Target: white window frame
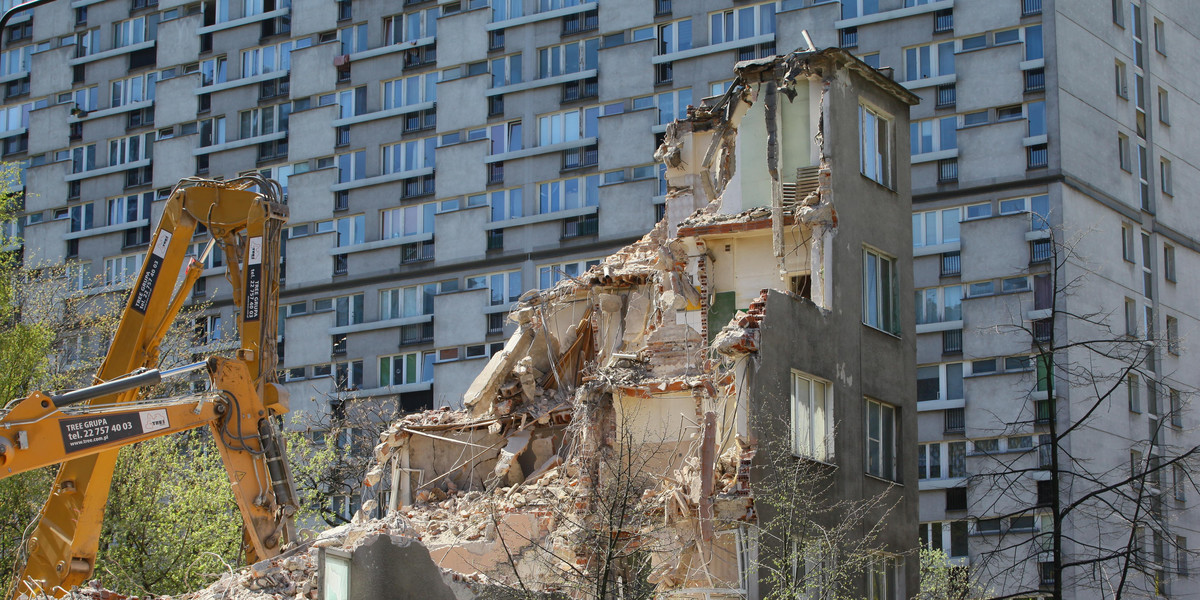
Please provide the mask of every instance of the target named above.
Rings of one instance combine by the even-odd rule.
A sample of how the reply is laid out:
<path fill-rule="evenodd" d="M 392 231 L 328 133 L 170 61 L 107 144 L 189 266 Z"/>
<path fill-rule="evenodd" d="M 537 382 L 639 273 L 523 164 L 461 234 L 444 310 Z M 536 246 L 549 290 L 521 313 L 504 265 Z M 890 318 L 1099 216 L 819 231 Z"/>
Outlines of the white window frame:
<path fill-rule="evenodd" d="M 539 266 L 539 289 L 548 289 L 563 279 L 570 277 L 576 277 L 584 273 L 593 266 L 600 263 L 602 259 L 596 258 L 542 265 Z"/>
<path fill-rule="evenodd" d="M 391 16 L 384 18 L 384 45 L 391 45 L 412 42 L 437 35 L 437 21 L 442 11 L 438 8 L 431 8 L 425 10 Z"/>
<path fill-rule="evenodd" d="M 333 220 L 333 231 L 335 234 L 335 247 L 346 247 L 364 243 L 365 239 L 365 215 L 359 214 L 338 218 Z"/>
<path fill-rule="evenodd" d="M 914 307 L 918 325 L 956 321 L 962 321 L 962 301 L 966 295 L 962 285 L 953 285 L 928 288 L 915 289 L 915 298 Z M 950 303 L 955 297 L 954 291 L 957 293 L 957 310 L 952 312 Z M 925 308 L 929 306 L 929 301 L 932 301 L 934 314 L 926 314 Z"/>
<path fill-rule="evenodd" d="M 904 587 L 902 571 L 903 567 L 903 561 L 902 557 L 884 554 L 880 553 L 873 557 L 867 568 L 866 600 L 900 600 L 899 590 Z"/>
<path fill-rule="evenodd" d="M 828 463 L 834 460 L 834 448 L 833 388 L 831 382 L 796 370 L 791 370 L 791 448 L 793 455 Z"/>
<path fill-rule="evenodd" d="M 159 73 L 151 72 L 129 78 L 112 81 L 110 87 L 111 91 L 110 100 L 110 106 L 114 108 L 125 105 L 154 99 L 156 83 Z M 86 108 L 80 107 L 84 110 L 91 110 Z"/>
<path fill-rule="evenodd" d="M 489 62 L 489 71 L 491 74 L 491 87 L 495 88 L 524 82 L 522 53 L 517 53 L 491 59 Z"/>
<path fill-rule="evenodd" d="M 949 116 L 910 122 L 910 152 L 912 156 L 949 150 L 957 149 L 958 116 Z M 944 140 L 947 128 L 952 134 L 952 139 Z M 925 144 L 926 137 L 929 143 Z"/>
<path fill-rule="evenodd" d="M 859 110 L 859 139 L 860 171 L 862 175 L 886 187 L 892 188 L 894 159 L 893 160 L 894 119 L 879 109 L 860 103 Z M 884 139 L 880 139 L 881 129 Z"/>
<path fill-rule="evenodd" d="M 346 183 L 352 181 L 360 180 L 366 178 L 365 155 L 365 150 L 357 150 L 359 151 L 345 153 L 336 155 L 335 162 L 338 172 L 338 183 Z"/>
<path fill-rule="evenodd" d="M 389 110 L 423 103 L 436 101 L 436 86 L 440 74 L 436 72 L 409 76 L 382 82 L 382 110 Z"/>
<path fill-rule="evenodd" d="M 491 273 L 468 277 L 465 284 L 468 290 L 485 288 L 489 290 L 489 306 L 500 306 L 517 301 L 524 292 L 522 270 L 510 270 L 508 271 Z"/>
<path fill-rule="evenodd" d="M 546 182 L 538 183 L 538 214 L 549 214 L 589 206 L 597 206 L 601 175 L 595 174 Z"/>
<path fill-rule="evenodd" d="M 668 124 L 675 120 L 686 118 L 686 108 L 693 103 L 693 93 L 691 88 L 675 90 L 659 93 L 654 96 L 654 102 L 657 109 L 657 125 L 663 125 Z"/>
<path fill-rule="evenodd" d="M 148 159 L 152 156 L 152 147 L 156 134 L 152 132 L 109 140 L 109 161 L 108 166 L 126 164 Z"/>
<path fill-rule="evenodd" d="M 656 54 L 661 55 L 692 49 L 693 25 L 691 17 L 670 22 L 657 24 L 656 35 L 658 44 Z M 683 35 L 680 26 L 686 23 L 687 34 Z"/>
<path fill-rule="evenodd" d="M 432 233 L 434 228 L 433 216 L 436 212 L 438 207 L 437 201 L 421 204 L 414 204 L 382 210 L 380 214 L 381 218 L 381 239 L 386 239 Z"/>
<path fill-rule="evenodd" d="M 923 369 L 936 368 L 938 372 L 938 396 L 933 400 L 918 400 L 918 402 L 925 402 L 947 400 L 961 400 L 965 399 L 965 388 L 964 384 L 965 378 L 970 375 L 970 362 L 950 362 L 933 365 L 922 365 L 918 367 L 919 371 Z M 951 373 L 956 365 L 959 372 L 958 377 L 958 386 L 962 392 L 962 396 L 954 398 L 949 397 Z"/>
<path fill-rule="evenodd" d="M 546 146 L 598 136 L 598 120 L 601 110 L 599 106 L 593 106 L 538 116 L 538 146 Z"/>
<path fill-rule="evenodd" d="M 867 247 L 863 247 L 863 286 L 862 290 L 863 304 L 863 324 L 896 335 L 900 333 L 899 298 L 899 278 L 896 259 L 877 250 Z M 888 264 L 887 273 L 880 267 Z M 872 265 L 874 265 L 874 273 L 872 274 Z M 890 303 L 884 301 L 890 299 Z"/>
<path fill-rule="evenodd" d="M 898 409 L 893 405 L 868 397 L 864 397 L 864 416 L 865 460 L 864 469 L 867 474 L 891 481 L 898 481 L 897 465 L 898 461 L 897 451 Z M 878 428 L 872 428 L 872 411 L 878 411 Z M 878 455 L 878 464 L 873 464 L 875 455 Z"/>
<path fill-rule="evenodd" d="M 959 225 L 963 220 L 963 210 L 960 206 L 951 208 L 913 213 L 912 217 L 913 237 L 913 244 L 914 248 L 933 246 L 957 242 L 961 241 Z M 933 240 L 929 240 L 932 232 Z M 953 232 L 948 230 L 953 228 Z"/>
<path fill-rule="evenodd" d="M 751 6 L 747 6 L 712 12 L 708 14 L 709 35 L 710 45 L 735 41 L 775 33 L 776 29 L 776 17 L 780 7 L 775 1 Z M 748 26 L 744 23 L 747 18 L 752 19 L 753 23 Z"/>
<path fill-rule="evenodd" d="M 498 222 L 510 219 L 520 218 L 524 215 L 523 196 L 523 188 L 512 188 L 493 191 L 486 194 L 478 194 L 468 197 L 468 206 L 475 206 L 485 204 L 490 206 L 489 222 Z"/>
<path fill-rule="evenodd" d="M 384 388 L 415 384 L 423 381 L 421 376 L 423 363 L 420 352 L 409 352 L 393 355 L 379 356 L 379 385 Z M 395 376 L 395 364 L 398 360 L 401 365 L 399 381 Z M 411 357 L 412 365 L 408 362 Z"/>
<path fill-rule="evenodd" d="M 598 68 L 598 53 L 600 46 L 601 38 L 597 37 L 588 39 L 545 47 L 538 50 L 538 79 L 582 72 Z M 577 55 L 577 61 L 572 61 L 567 58 L 572 47 Z"/>
<path fill-rule="evenodd" d="M 149 221 L 151 211 L 150 207 L 155 195 L 154 191 L 141 194 L 135 194 L 111 198 L 107 199 L 107 225 L 111 226 L 129 223 L 136 223 L 144 220 Z M 131 210 L 130 203 L 133 205 Z"/>
<path fill-rule="evenodd" d="M 239 139 L 247 139 L 287 131 L 292 106 L 290 102 L 269 106 L 263 106 L 239 112 Z"/>
<path fill-rule="evenodd" d="M 382 174 L 402 173 L 435 167 L 437 136 L 417 139 L 409 139 L 390 145 L 381 147 L 381 156 Z"/>
<path fill-rule="evenodd" d="M 955 52 L 955 41 L 946 41 L 903 48 L 905 69 L 905 81 L 913 81 L 951 75 L 955 74 L 954 56 Z"/>
<path fill-rule="evenodd" d="M 136 44 L 155 39 L 158 17 L 157 13 L 152 15 L 145 15 L 113 23 L 113 49 Z"/>
<path fill-rule="evenodd" d="M 332 298 L 335 315 L 335 327 L 341 327 L 360 324 L 364 322 L 365 316 L 365 296 L 362 292 L 358 294 L 346 295 Z"/>
<path fill-rule="evenodd" d="M 104 285 L 109 286 L 118 285 L 133 284 L 139 274 L 144 256 L 140 253 L 130 254 L 105 258 L 105 274 Z"/>

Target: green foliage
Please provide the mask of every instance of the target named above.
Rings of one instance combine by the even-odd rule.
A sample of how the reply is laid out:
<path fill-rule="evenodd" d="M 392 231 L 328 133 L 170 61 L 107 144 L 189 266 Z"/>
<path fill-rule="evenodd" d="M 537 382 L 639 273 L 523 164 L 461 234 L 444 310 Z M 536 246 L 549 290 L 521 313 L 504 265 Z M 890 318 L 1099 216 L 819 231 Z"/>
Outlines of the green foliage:
<path fill-rule="evenodd" d="M 991 593 L 985 590 L 978 580 L 978 576 L 969 565 L 957 565 L 952 563 L 944 551 L 922 547 L 919 554 L 920 564 L 920 589 L 916 600 L 972 600 L 991 596 Z"/>
<path fill-rule="evenodd" d="M 242 536 L 241 517 L 233 498 L 224 467 L 210 435 L 206 431 L 163 437 L 124 448 L 121 452 L 113 478 L 111 499 L 106 508 L 96 574 L 108 587 L 128 593 L 172 594 L 201 587 L 227 570 L 226 565 L 239 565 Z"/>

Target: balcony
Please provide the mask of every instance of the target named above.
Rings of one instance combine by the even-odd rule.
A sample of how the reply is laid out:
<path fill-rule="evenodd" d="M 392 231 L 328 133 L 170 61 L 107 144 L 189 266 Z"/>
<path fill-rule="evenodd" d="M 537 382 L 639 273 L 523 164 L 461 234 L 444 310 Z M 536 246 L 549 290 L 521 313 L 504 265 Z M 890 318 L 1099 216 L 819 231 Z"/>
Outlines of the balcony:
<path fill-rule="evenodd" d="M 1051 400 L 1037 400 L 1035 403 L 1035 424 L 1044 425 L 1049 424 L 1054 415 L 1053 405 Z"/>
<path fill-rule="evenodd" d="M 953 31 L 953 13 L 952 9 L 946 9 L 944 10 L 940 10 L 935 13 L 934 24 L 934 33 L 941 33 Z"/>
<path fill-rule="evenodd" d="M 955 329 L 953 330 L 947 330 L 942 332 L 943 342 L 943 354 L 962 354 L 962 345 L 963 329 Z"/>
<path fill-rule="evenodd" d="M 425 323 L 413 324 L 401 326 L 400 331 L 400 346 L 415 344 L 426 343 L 432 341 L 434 336 L 434 323 L 431 321 Z"/>
<path fill-rule="evenodd" d="M 580 148 L 569 149 L 562 152 L 562 170 L 568 170 L 591 166 L 595 166 L 598 161 L 598 146 L 593 145 Z"/>
<path fill-rule="evenodd" d="M 849 27 L 839 31 L 840 40 L 839 45 L 843 48 L 856 48 L 858 45 L 858 34 L 857 27 Z"/>
<path fill-rule="evenodd" d="M 401 246 L 401 264 L 409 264 L 434 260 L 434 245 L 433 241 L 426 241 Z"/>
<path fill-rule="evenodd" d="M 1030 263 L 1033 264 L 1045 263 L 1051 260 L 1053 252 L 1052 244 L 1051 240 L 1035 240 L 1030 243 Z"/>
<path fill-rule="evenodd" d="M 937 85 L 936 92 L 936 97 L 935 108 L 946 108 L 956 106 L 956 84 Z"/>
<path fill-rule="evenodd" d="M 1028 93 L 1044 91 L 1045 87 L 1045 77 L 1044 68 L 1036 68 L 1023 71 L 1024 79 L 1024 92 Z"/>
<path fill-rule="evenodd" d="M 672 14 L 672 0 L 656 0 L 655 5 L 655 16 L 664 16 Z"/>
<path fill-rule="evenodd" d="M 776 45 L 774 41 L 767 43 L 763 43 L 752 46 L 743 47 L 738 49 L 738 59 L 739 61 L 760 59 L 775 55 L 776 53 Z"/>
<path fill-rule="evenodd" d="M 580 13 L 564 16 L 562 20 L 562 36 L 572 35 L 584 32 L 593 31 L 598 29 L 598 11 L 594 10 L 583 13 Z"/>
<path fill-rule="evenodd" d="M 1035 342 L 1047 342 L 1051 340 L 1053 332 L 1053 319 L 1040 319 L 1032 322 L 1032 326 L 1033 338 Z"/>
<path fill-rule="evenodd" d="M 487 323 L 487 334 L 498 334 L 503 332 L 505 317 L 505 313 L 494 313 L 486 315 Z"/>
<path fill-rule="evenodd" d="M 504 229 L 495 229 L 486 231 L 487 237 L 487 242 L 486 251 L 503 251 Z"/>
<path fill-rule="evenodd" d="M 487 182 L 489 185 L 496 184 L 502 184 L 504 181 L 504 170 L 503 161 L 488 164 L 488 175 Z"/>
<path fill-rule="evenodd" d="M 959 251 L 942 253 L 941 260 L 940 274 L 942 277 L 959 275 L 961 272 L 961 256 Z"/>
<path fill-rule="evenodd" d="M 435 176 L 431 175 L 427 175 L 421 177 L 405 179 L 402 195 L 403 198 L 413 198 L 435 194 L 436 184 Z"/>
<path fill-rule="evenodd" d="M 598 94 L 598 79 L 594 78 L 590 78 L 585 80 L 568 82 L 563 84 L 561 102 L 565 103 L 588 98 L 595 98 Z"/>
<path fill-rule="evenodd" d="M 1048 148 L 1046 144 L 1039 144 L 1026 147 L 1027 155 L 1027 169 L 1033 169 L 1046 168 L 1048 164 Z"/>
<path fill-rule="evenodd" d="M 1022 8 L 1022 17 L 1038 15 L 1042 13 L 1042 0 L 1021 0 Z"/>
<path fill-rule="evenodd" d="M 958 170 L 958 162 L 957 158 L 952 158 L 948 159 L 943 159 L 938 161 L 938 184 L 957 182 L 959 177 Z"/>
<path fill-rule="evenodd" d="M 594 214 L 589 214 L 564 220 L 564 225 L 562 237 L 566 239 L 588 236 L 593 236 L 598 235 L 598 215 Z"/>
<path fill-rule="evenodd" d="M 944 433 L 963 433 L 965 430 L 965 408 L 952 408 L 944 411 Z"/>

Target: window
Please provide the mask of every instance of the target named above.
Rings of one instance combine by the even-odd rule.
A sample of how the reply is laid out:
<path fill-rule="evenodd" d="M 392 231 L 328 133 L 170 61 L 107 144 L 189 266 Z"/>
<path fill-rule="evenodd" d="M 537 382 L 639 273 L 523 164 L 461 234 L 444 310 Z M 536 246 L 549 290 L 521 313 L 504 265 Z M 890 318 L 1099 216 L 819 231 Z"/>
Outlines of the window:
<path fill-rule="evenodd" d="M 961 209 L 957 207 L 947 209 L 914 213 L 912 217 L 913 237 L 914 247 L 924 247 L 956 242 L 960 240 L 959 234 L 960 230 L 959 226 Z"/>
<path fill-rule="evenodd" d="M 223 116 L 200 121 L 198 128 L 200 136 L 199 143 L 200 147 L 207 147 L 226 143 L 226 120 Z"/>
<path fill-rule="evenodd" d="M 498 306 L 517 301 L 524 291 L 522 283 L 522 274 L 520 270 L 469 277 L 466 282 L 467 289 L 476 289 L 487 288 L 489 292 L 489 306 Z"/>
<path fill-rule="evenodd" d="M 931 549 L 944 551 L 952 558 L 967 556 L 968 541 L 968 532 L 967 521 L 920 523 L 919 528 L 919 535 L 922 546 Z"/>
<path fill-rule="evenodd" d="M 863 324 L 897 335 L 899 334 L 898 276 L 896 270 L 895 260 L 872 250 L 863 249 Z"/>
<path fill-rule="evenodd" d="M 344 183 L 362 179 L 366 177 L 365 160 L 365 150 L 361 150 L 356 152 L 338 155 L 336 158 L 336 162 L 338 170 L 338 183 Z"/>
<path fill-rule="evenodd" d="M 1154 19 L 1153 24 L 1153 30 L 1155 50 L 1162 55 L 1166 55 L 1165 26 L 1163 22 L 1157 19 Z"/>
<path fill-rule="evenodd" d="M 688 88 L 661 93 L 654 97 L 658 111 L 657 124 L 661 125 L 670 123 L 675 120 L 686 118 L 686 109 L 693 101 L 692 89 Z"/>
<path fill-rule="evenodd" d="M 891 145 L 892 128 L 891 119 L 874 109 L 859 105 L 860 141 L 860 168 L 863 175 L 887 187 L 892 185 L 892 168 Z"/>
<path fill-rule="evenodd" d="M 106 286 L 117 285 L 132 284 L 140 269 L 142 261 L 143 255 L 137 254 L 105 258 L 105 277 L 104 282 Z"/>
<path fill-rule="evenodd" d="M 438 79 L 438 73 L 428 73 L 382 82 L 382 110 L 388 110 L 428 102 L 436 102 L 436 86 Z"/>
<path fill-rule="evenodd" d="M 438 291 L 437 284 L 427 284 L 416 286 L 411 286 L 380 291 L 380 319 L 384 320 L 419 316 L 433 313 L 433 300 Z"/>
<path fill-rule="evenodd" d="M 796 371 L 792 371 L 791 407 L 792 437 L 792 453 L 820 461 L 830 461 L 833 455 L 834 447 L 833 443 L 832 386 L 828 381 L 821 380 Z"/>
<path fill-rule="evenodd" d="M 551 265 L 543 265 L 539 267 L 539 289 L 548 289 L 563 279 L 577 277 L 592 267 L 600 263 L 600 259 L 591 259 L 591 260 L 560 263 Z"/>
<path fill-rule="evenodd" d="M 211 316 L 201 317 L 195 320 L 192 340 L 195 345 L 201 346 L 220 341 L 223 333 L 222 323 L 222 319 L 220 315 L 209 315 Z"/>
<path fill-rule="evenodd" d="M 136 162 L 151 158 L 151 147 L 155 136 L 154 132 L 141 135 L 130 136 L 109 141 L 109 166 Z"/>
<path fill-rule="evenodd" d="M 1131 225 L 1123 223 L 1121 227 L 1122 243 L 1122 255 L 1124 259 L 1129 262 L 1135 262 L 1135 250 L 1133 229 Z"/>
<path fill-rule="evenodd" d="M 490 126 L 487 130 L 487 134 L 490 141 L 490 154 L 495 155 L 522 149 L 523 148 L 522 137 L 522 124 L 520 120 Z"/>
<path fill-rule="evenodd" d="M 437 36 L 437 19 L 440 11 L 436 8 L 431 8 L 426 10 L 392 16 L 384 19 L 384 45 L 390 45 L 405 42 L 415 42 L 424 38 Z"/>
<path fill-rule="evenodd" d="M 490 60 L 490 70 L 492 77 L 491 87 L 495 88 L 518 83 L 523 82 L 522 55 L 519 53 Z"/>
<path fill-rule="evenodd" d="M 245 78 L 278 71 L 290 71 L 290 54 L 293 49 L 300 49 L 311 45 L 311 38 L 302 38 L 294 41 L 289 41 L 276 45 L 254 48 L 242 51 L 242 66 L 241 77 Z"/>
<path fill-rule="evenodd" d="M 1125 334 L 1132 337 L 1137 336 L 1138 330 L 1138 326 L 1137 303 L 1132 299 L 1126 297 L 1124 305 L 1125 329 Z"/>
<path fill-rule="evenodd" d="M 906 82 L 946 75 L 951 75 L 955 73 L 954 59 L 955 43 L 951 41 L 908 48 L 904 49 Z"/>
<path fill-rule="evenodd" d="M 895 433 L 896 410 L 893 406 L 882 403 L 866 397 L 866 472 L 877 477 L 892 480 L 896 480 L 895 463 L 895 450 L 896 446 Z"/>
<path fill-rule="evenodd" d="M 1118 97 L 1128 99 L 1127 79 L 1127 71 L 1125 63 L 1116 60 L 1115 65 L 1115 92 Z"/>
<path fill-rule="evenodd" d="M 600 175 L 590 175 L 575 178 L 538 184 L 539 200 L 539 214 L 546 214 L 566 210 L 570 210 L 586 206 L 596 206 L 598 202 Z"/>
<path fill-rule="evenodd" d="M 1182 399 L 1180 390 L 1172 388 L 1168 388 L 1169 405 L 1171 416 L 1171 425 L 1177 427 L 1182 427 Z"/>
<path fill-rule="evenodd" d="M 499 190 L 484 194 L 473 195 L 468 198 L 468 206 L 475 206 L 483 204 L 490 204 L 490 222 L 497 222 L 513 218 L 523 217 L 523 192 L 522 187 L 504 190 Z"/>
<path fill-rule="evenodd" d="M 776 22 L 776 6 L 774 2 L 765 4 L 712 13 L 709 14 L 710 28 L 709 44 L 719 44 L 774 33 Z"/>
<path fill-rule="evenodd" d="M 881 554 L 873 558 L 868 568 L 867 579 L 867 600 L 895 600 L 900 597 L 899 592 L 901 586 L 898 582 L 901 578 L 900 571 L 900 558 Z M 843 0 L 843 7 L 847 1 L 855 0 Z"/>
<path fill-rule="evenodd" d="M 1126 378 L 1126 386 L 1128 402 L 1128 407 L 1131 412 L 1138 413 L 1142 412 L 1140 396 L 1140 388 L 1137 374 L 1128 374 Z"/>
<path fill-rule="evenodd" d="M 1129 139 L 1125 134 L 1118 133 L 1118 151 L 1119 165 L 1121 169 L 1127 172 L 1131 172 L 1132 166 L 1131 152 L 1130 148 Z"/>
<path fill-rule="evenodd" d="M 600 38 L 593 38 L 576 42 L 539 49 L 538 54 L 538 77 L 543 78 L 579 72 L 598 68 L 598 53 Z"/>
<path fill-rule="evenodd" d="M 384 356 L 379 358 L 379 387 L 387 387 L 413 384 L 432 380 L 432 368 L 427 378 L 421 378 L 422 364 L 419 353 L 414 352 L 392 356 Z"/>
<path fill-rule="evenodd" d="M 1033 25 L 1023 29 L 1025 46 L 1025 60 L 1030 61 L 1044 58 L 1042 31 L 1042 25 Z"/>
<path fill-rule="evenodd" d="M 956 141 L 957 117 L 950 116 L 938 119 L 932 119 L 921 121 L 915 121 L 910 124 L 910 138 L 911 154 L 916 155 L 933 152 L 955 149 L 957 145 Z"/>
<path fill-rule="evenodd" d="M 919 402 L 937 400 L 958 400 L 964 398 L 964 388 L 963 384 L 964 368 L 963 363 L 957 362 L 938 365 L 933 365 L 918 367 L 917 372 L 917 398 Z"/>
<path fill-rule="evenodd" d="M 137 194 L 108 199 L 107 225 L 116 225 L 137 222 L 150 219 L 150 206 L 154 196 L 154 192 L 149 192 L 139 195 Z"/>
<path fill-rule="evenodd" d="M 159 19 L 158 13 L 114 23 L 113 28 L 113 48 L 118 48 L 156 39 L 156 30 Z"/>
<path fill-rule="evenodd" d="M 588 138 L 598 137 L 598 118 L 600 114 L 600 107 L 589 107 L 554 114 L 539 116 L 538 121 L 539 146 L 545 146 Z"/>
<path fill-rule="evenodd" d="M 227 82 L 227 61 L 226 57 L 218 57 L 199 62 L 199 71 L 202 76 L 201 85 L 206 86 Z"/>
<path fill-rule="evenodd" d="M 494 0 L 490 3 L 492 10 L 492 22 L 498 22 L 513 18 L 523 16 L 523 2 L 520 0 Z"/>
<path fill-rule="evenodd" d="M 86 203 L 69 207 L 68 211 L 68 216 L 70 220 L 70 231 L 74 233 L 94 228 L 94 203 Z"/>
<path fill-rule="evenodd" d="M 415 204 L 381 211 L 381 239 L 388 239 L 434 232 L 435 216 L 437 209 L 437 202 L 432 202 L 419 205 Z"/>
<path fill-rule="evenodd" d="M 991 439 L 974 440 L 973 444 L 973 449 L 976 454 L 994 454 L 1000 452 L 1000 446 L 999 439 Z"/>
<path fill-rule="evenodd" d="M 154 99 L 155 86 L 158 73 L 148 73 L 127 79 L 112 81 L 111 86 L 110 107 L 117 107 L 133 103 Z M 84 106 L 78 106 L 82 110 L 92 110 L 96 108 L 95 103 L 91 103 L 91 108 Z"/>
<path fill-rule="evenodd" d="M 289 118 L 292 107 L 290 103 L 277 105 L 243 111 L 239 115 L 239 139 L 245 139 L 280 132 L 287 132 Z"/>
<path fill-rule="evenodd" d="M 1049 391 L 1052 378 L 1052 357 L 1048 354 L 1042 354 L 1037 357 L 1036 362 L 1036 390 L 1045 392 Z"/>
<path fill-rule="evenodd" d="M 357 295 L 343 296 L 334 298 L 333 301 L 335 312 L 335 326 L 340 327 L 362 323 L 364 314 L 364 294 L 355 294 Z"/>
<path fill-rule="evenodd" d="M 382 147 L 382 170 L 384 174 L 398 173 L 435 167 L 435 150 L 437 142 L 437 137 L 428 138 L 406 141 Z"/>
<path fill-rule="evenodd" d="M 356 215 L 335 219 L 332 224 L 336 233 L 335 247 L 344 247 L 364 243 L 365 221 L 364 215 Z"/>
<path fill-rule="evenodd" d="M 658 43 L 657 54 L 662 55 L 692 48 L 692 19 L 684 19 L 679 21 L 659 25 L 657 29 L 657 37 Z"/>
<path fill-rule="evenodd" d="M 1170 354 L 1178 356 L 1180 352 L 1180 347 L 1178 319 L 1176 317 L 1166 316 L 1166 339 L 1167 349 Z"/>
<path fill-rule="evenodd" d="M 915 290 L 916 324 L 923 324 L 962 320 L 962 311 L 961 307 L 963 287 L 960 285 Z"/>

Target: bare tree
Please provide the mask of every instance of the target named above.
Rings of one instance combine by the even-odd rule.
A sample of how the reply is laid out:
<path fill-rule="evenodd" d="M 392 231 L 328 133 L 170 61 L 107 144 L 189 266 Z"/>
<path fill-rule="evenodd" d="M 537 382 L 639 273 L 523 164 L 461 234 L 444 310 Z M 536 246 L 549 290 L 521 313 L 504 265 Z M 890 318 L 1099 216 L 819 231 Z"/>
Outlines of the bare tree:
<path fill-rule="evenodd" d="M 999 442 L 975 443 L 972 455 L 975 468 L 968 481 L 972 499 L 968 507 L 978 533 L 995 534 L 977 537 L 979 567 L 987 584 L 1011 597 L 1043 595 L 1058 599 L 1071 587 L 1108 598 L 1161 595 L 1173 570 L 1168 555 L 1176 556 L 1176 565 L 1186 564 L 1188 551 L 1172 534 L 1171 504 L 1197 489 L 1194 475 L 1200 454 L 1193 435 L 1182 428 L 1181 408 L 1196 391 L 1178 383 L 1174 373 L 1163 373 L 1163 351 L 1174 351 L 1179 341 L 1160 334 L 1151 308 L 1101 306 L 1091 284 L 1099 275 L 1082 249 L 1085 235 L 1064 239 L 1063 231 L 1049 231 L 1050 236 L 1034 245 L 1034 281 L 1034 304 L 1011 299 L 1012 321 L 990 327 L 1001 346 L 1014 339 L 1028 339 L 1032 357 L 1027 364 L 1027 400 L 1018 414 L 1004 414 L 999 410 L 983 410 L 992 423 L 971 425 L 984 435 L 1008 436 L 1009 452 L 1000 452 Z"/>

